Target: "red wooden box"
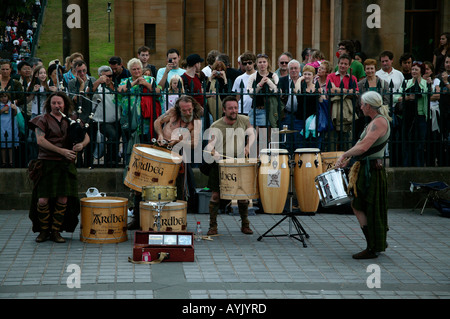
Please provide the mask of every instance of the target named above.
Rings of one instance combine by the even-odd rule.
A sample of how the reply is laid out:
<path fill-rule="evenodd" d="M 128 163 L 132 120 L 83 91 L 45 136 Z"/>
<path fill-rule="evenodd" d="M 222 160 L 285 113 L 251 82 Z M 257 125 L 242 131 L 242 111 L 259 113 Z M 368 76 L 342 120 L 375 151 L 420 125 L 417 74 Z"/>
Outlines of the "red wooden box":
<path fill-rule="evenodd" d="M 134 239 L 133 256 L 133 261 L 152 261 L 157 260 L 162 252 L 168 253 L 168 256 L 162 262 L 194 262 L 194 237 L 192 232 L 167 232 L 145 231 L 136 231 Z M 143 259 L 143 253 L 150 253 L 151 260 L 147 260 Z M 161 245 L 158 241 L 158 236 L 170 236 L 168 237 L 163 237 Z M 177 240 L 176 244 L 173 244 L 173 237 L 176 236 Z M 153 242 L 149 243 L 150 234 L 152 236 Z M 169 242 L 172 244 L 166 244 Z M 184 236 L 186 237 L 179 237 Z"/>

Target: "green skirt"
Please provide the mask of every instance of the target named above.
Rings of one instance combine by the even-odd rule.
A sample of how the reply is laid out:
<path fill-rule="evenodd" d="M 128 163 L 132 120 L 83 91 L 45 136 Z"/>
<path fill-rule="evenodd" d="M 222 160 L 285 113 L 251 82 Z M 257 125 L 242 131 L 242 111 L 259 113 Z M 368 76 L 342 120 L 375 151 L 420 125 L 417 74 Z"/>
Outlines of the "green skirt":
<path fill-rule="evenodd" d="M 68 197 L 67 208 L 64 216 L 64 220 L 61 227 L 61 231 L 73 232 L 78 224 L 78 216 L 80 213 L 80 204 L 78 192 L 77 171 L 74 163 L 65 161 L 60 161 L 42 160 L 42 176 L 34 186 L 32 196 L 29 213 L 29 217 L 33 223 L 32 232 L 39 232 L 40 228 L 37 216 L 37 204 L 39 198 L 49 198 L 50 212 L 53 213 L 54 205 L 58 197 Z"/>
<path fill-rule="evenodd" d="M 370 165 L 366 160 L 362 160 L 356 185 L 358 197 L 353 198 L 352 206 L 357 210 L 362 211 L 366 214 L 368 230 L 368 246 L 372 251 L 377 252 L 385 251 L 386 247 L 386 242 L 388 227 L 387 210 L 388 212 L 387 195 L 387 180 L 385 168 L 378 169 L 370 167 Z"/>

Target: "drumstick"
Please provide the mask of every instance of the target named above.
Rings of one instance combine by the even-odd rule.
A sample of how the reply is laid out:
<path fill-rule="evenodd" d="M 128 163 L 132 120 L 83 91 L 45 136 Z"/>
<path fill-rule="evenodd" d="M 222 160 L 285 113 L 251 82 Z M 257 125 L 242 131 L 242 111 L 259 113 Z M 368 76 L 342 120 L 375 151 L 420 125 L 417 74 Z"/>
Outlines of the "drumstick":
<path fill-rule="evenodd" d="M 234 157 L 231 157 L 219 154 L 221 156 L 225 158 L 232 159 L 234 159 Z M 214 155 L 214 153 L 209 151 L 203 150 L 203 152 L 210 153 L 208 154 Z"/>

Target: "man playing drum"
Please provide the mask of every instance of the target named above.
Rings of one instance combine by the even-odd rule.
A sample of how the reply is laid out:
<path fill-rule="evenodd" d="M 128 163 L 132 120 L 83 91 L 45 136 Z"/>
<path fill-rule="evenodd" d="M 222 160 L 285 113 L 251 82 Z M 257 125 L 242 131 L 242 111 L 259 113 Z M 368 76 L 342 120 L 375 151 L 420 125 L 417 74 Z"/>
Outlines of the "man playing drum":
<path fill-rule="evenodd" d="M 157 141 L 160 146 L 168 146 L 172 147 L 181 141 L 178 133 L 182 133 L 180 129 L 184 128 L 188 129 L 191 135 L 190 137 L 191 148 L 195 148 L 200 138 L 200 134 L 194 134 L 194 122 L 198 120 L 198 127 L 200 127 L 201 116 L 203 115 L 203 109 L 201 105 L 190 96 L 186 95 L 182 95 L 176 102 L 173 108 L 171 108 L 157 119 L 154 124 L 157 135 Z"/>
<path fill-rule="evenodd" d="M 216 161 L 212 163 L 208 181 L 208 186 L 211 190 L 212 194 L 209 206 L 210 220 L 210 225 L 207 235 L 214 235 L 218 233 L 217 228 L 217 217 L 220 206 L 220 181 L 218 160 L 224 157 L 244 158 L 250 154 L 250 150 L 256 138 L 254 129 L 250 123 L 248 116 L 238 114 L 239 110 L 238 102 L 234 96 L 228 96 L 222 102 L 223 106 L 224 116 L 213 123 L 210 128 L 211 136 L 210 140 L 205 150 L 211 153 Z M 238 200 L 238 208 L 241 219 L 241 231 L 245 234 L 253 234 L 250 225 L 248 217 L 248 200 Z M 248 136 L 247 145 L 246 142 L 246 136 Z M 231 141 L 232 145 L 228 145 Z"/>
<path fill-rule="evenodd" d="M 361 109 L 365 116 L 371 117 L 371 122 L 367 125 L 358 142 L 350 149 L 340 156 L 336 163 L 337 168 L 346 167 L 349 157 L 356 157 L 356 161 L 353 165 L 349 174 L 349 188 L 353 189 L 354 197 L 352 204 L 352 208 L 361 227 L 367 243 L 367 248 L 359 253 L 353 255 L 353 259 L 368 259 L 377 257 L 377 252 L 382 252 L 387 248 L 386 239 L 388 227 L 387 216 L 387 188 L 386 173 L 382 164 L 382 160 L 388 139 L 390 135 L 390 121 L 393 120 L 389 117 L 387 106 L 383 105 L 383 99 L 379 93 L 372 91 L 368 91 L 361 96 Z M 352 180 L 356 177 L 356 181 Z"/>
<path fill-rule="evenodd" d="M 178 199 L 188 201 L 188 211 L 195 212 L 197 204 L 195 197 L 196 188 L 194 180 L 194 175 L 190 163 L 192 163 L 192 152 L 186 151 L 190 148 L 192 150 L 196 148 L 201 137 L 201 119 L 203 115 L 203 107 L 191 96 L 181 95 L 173 107 L 155 121 L 155 130 L 157 134 L 157 142 L 159 146 L 172 148 L 177 153 L 181 150 L 183 151 L 184 171 L 181 169 L 177 184 Z"/>

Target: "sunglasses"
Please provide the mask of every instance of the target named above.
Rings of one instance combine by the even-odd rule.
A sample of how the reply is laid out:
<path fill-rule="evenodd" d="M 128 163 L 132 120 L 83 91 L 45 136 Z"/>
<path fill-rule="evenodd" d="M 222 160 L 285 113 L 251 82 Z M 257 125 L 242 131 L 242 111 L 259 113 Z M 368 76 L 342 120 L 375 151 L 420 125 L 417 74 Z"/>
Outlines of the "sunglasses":
<path fill-rule="evenodd" d="M 107 77 L 112 78 L 113 76 L 111 73 L 110 75 L 106 75 Z"/>
<path fill-rule="evenodd" d="M 283 65 L 286 65 L 290 62 L 283 61 L 278 62 Z"/>
<path fill-rule="evenodd" d="M 268 55 L 266 54 L 259 54 L 258 53 L 257 58 L 268 58 Z"/>
<path fill-rule="evenodd" d="M 249 61 L 245 62 L 242 62 L 242 65 L 246 66 L 247 65 L 252 65 L 253 63 L 253 61 Z"/>
<path fill-rule="evenodd" d="M 413 64 L 423 65 L 422 64 L 424 63 L 420 61 L 414 61 Z"/>

